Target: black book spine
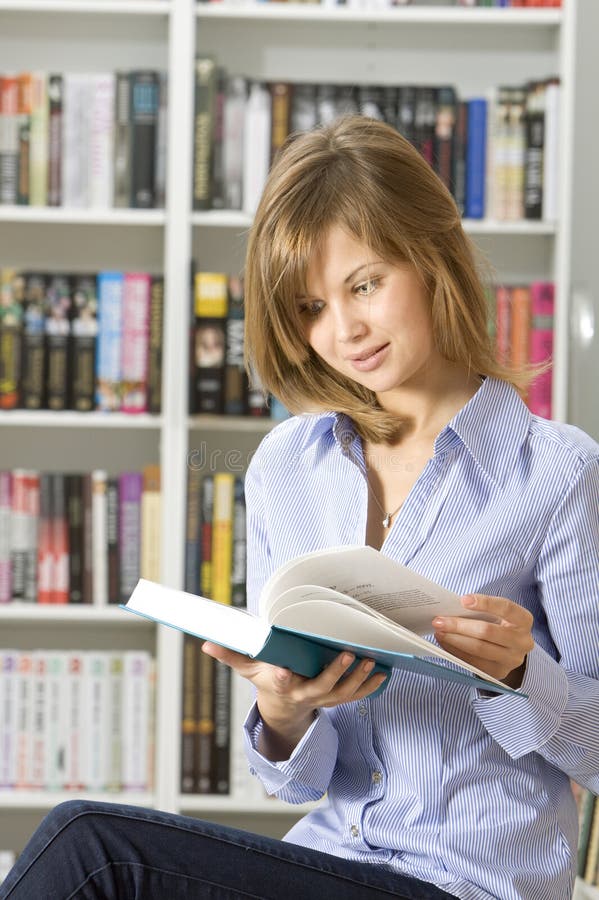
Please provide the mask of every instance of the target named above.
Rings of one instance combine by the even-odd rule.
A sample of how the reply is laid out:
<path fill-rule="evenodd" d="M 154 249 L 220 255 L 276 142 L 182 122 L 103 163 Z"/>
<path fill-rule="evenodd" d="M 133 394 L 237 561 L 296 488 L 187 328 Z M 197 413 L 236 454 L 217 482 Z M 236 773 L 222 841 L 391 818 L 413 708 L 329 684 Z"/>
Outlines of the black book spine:
<path fill-rule="evenodd" d="M 94 410 L 95 402 L 96 353 L 98 329 L 97 312 L 97 291 L 95 275 L 82 275 L 75 278 L 73 293 L 70 352 L 70 408 L 83 412 Z"/>
<path fill-rule="evenodd" d="M 119 533 L 119 500 L 118 479 L 108 477 L 106 491 L 106 513 L 107 535 L 108 583 L 108 603 L 120 603 L 120 566 L 119 543 L 118 539 Z"/>
<path fill-rule="evenodd" d="M 70 554 L 69 561 L 69 603 L 79 604 L 83 602 L 83 479 L 79 473 L 67 474 L 66 487 L 66 495 Z"/>
<path fill-rule="evenodd" d="M 54 275 L 50 277 L 46 291 L 46 310 L 45 323 L 46 345 L 46 364 L 47 408 L 53 410 L 66 410 L 68 405 L 69 371 L 71 288 L 69 276 Z"/>
<path fill-rule="evenodd" d="M 148 412 L 158 415 L 161 411 L 162 365 L 163 322 L 164 306 L 164 276 L 153 276 L 151 282 L 149 332 L 148 377 Z"/>
<path fill-rule="evenodd" d="M 158 124 L 159 98 L 159 76 L 157 71 L 136 71 L 131 73 L 130 87 L 131 91 L 132 154 L 131 171 L 131 207 L 136 208 L 152 208 L 156 206 L 155 176 L 156 135 Z"/>

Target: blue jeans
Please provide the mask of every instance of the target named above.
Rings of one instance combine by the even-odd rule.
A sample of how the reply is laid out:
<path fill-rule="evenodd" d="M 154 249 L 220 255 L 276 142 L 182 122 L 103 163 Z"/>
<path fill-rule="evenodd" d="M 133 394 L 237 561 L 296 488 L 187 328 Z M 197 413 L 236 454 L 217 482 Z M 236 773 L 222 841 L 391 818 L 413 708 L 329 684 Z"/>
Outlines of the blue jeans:
<path fill-rule="evenodd" d="M 160 900 L 195 900 L 200 897 L 215 900 L 321 900 L 373 900 L 393 897 L 408 900 L 448 900 L 450 895 L 424 882 L 396 874 L 386 867 L 350 861 L 288 843 L 187 817 L 137 807 L 75 800 L 59 804 L 40 825 L 0 889 L 0 900 Z"/>

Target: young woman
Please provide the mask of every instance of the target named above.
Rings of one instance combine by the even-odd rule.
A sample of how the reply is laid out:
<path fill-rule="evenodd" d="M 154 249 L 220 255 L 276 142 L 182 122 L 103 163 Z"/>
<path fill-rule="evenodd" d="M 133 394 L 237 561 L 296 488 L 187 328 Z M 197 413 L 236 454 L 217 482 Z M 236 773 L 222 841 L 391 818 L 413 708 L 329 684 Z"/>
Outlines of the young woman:
<path fill-rule="evenodd" d="M 257 700 L 244 725 L 250 766 L 269 791 L 292 803 L 323 799 L 281 842 L 153 811 L 75 801 L 56 808 L 34 836 L 0 893 L 0 898 L 40 898 L 39 884 L 50 885 L 44 897 L 361 898 L 390 897 L 475 900 L 569 900 L 576 864 L 577 818 L 569 779 L 599 790 L 599 447 L 581 431 L 532 417 L 515 389 L 525 389 L 527 373 L 512 373 L 496 361 L 488 333 L 486 300 L 471 247 L 450 194 L 415 150 L 387 125 L 355 116 L 289 141 L 274 165 L 252 228 L 245 271 L 248 359 L 264 385 L 297 414 L 265 437 L 248 470 L 248 604 L 256 610 L 260 589 L 275 567 L 298 554 L 330 546 L 367 543 L 462 595 L 462 605 L 492 614 L 493 622 L 455 616 L 432 620 L 430 639 L 521 692 L 496 694 L 395 670 L 383 691 L 373 695 L 384 677 L 344 652 L 314 680 L 259 663 L 207 643 L 203 649 L 254 682 Z"/>

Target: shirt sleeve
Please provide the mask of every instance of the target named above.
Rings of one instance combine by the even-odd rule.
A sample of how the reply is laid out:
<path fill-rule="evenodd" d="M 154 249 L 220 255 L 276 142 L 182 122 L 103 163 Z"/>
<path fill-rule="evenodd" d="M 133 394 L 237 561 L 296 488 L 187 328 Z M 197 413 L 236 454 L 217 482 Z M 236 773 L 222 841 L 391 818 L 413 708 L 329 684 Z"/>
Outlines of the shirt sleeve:
<path fill-rule="evenodd" d="M 534 751 L 583 786 L 599 793 L 599 458 L 595 457 L 582 466 L 552 519 L 536 567 L 537 582 L 549 632 L 557 651 L 557 660 L 537 644 L 527 658 L 526 670 L 521 689 L 526 696 L 502 695 L 492 699 L 475 698 L 474 707 L 484 726 L 513 759 Z"/>
<path fill-rule="evenodd" d="M 257 744 L 262 727 L 262 721 L 255 703 L 248 715 L 244 724 L 244 737 L 246 753 L 251 772 L 261 780 L 268 794 L 275 794 L 283 801 L 295 804 L 319 800 L 326 793 L 337 758 L 338 736 L 324 711 L 318 711 L 313 722 L 293 751 L 289 759 L 285 761 L 272 762 L 264 757 L 257 749 Z"/>

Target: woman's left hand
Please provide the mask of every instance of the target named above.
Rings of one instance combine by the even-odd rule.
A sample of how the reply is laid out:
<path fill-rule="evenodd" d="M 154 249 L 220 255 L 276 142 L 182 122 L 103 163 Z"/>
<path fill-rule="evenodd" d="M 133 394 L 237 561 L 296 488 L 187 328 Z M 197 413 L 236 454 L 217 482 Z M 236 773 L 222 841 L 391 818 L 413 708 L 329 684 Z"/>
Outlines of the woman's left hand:
<path fill-rule="evenodd" d="M 519 687 L 523 677 L 526 657 L 535 645 L 531 634 L 534 620 L 529 611 L 508 599 L 479 594 L 470 594 L 461 598 L 462 605 L 467 609 L 483 612 L 495 617 L 496 621 L 491 622 L 469 617 L 452 616 L 435 618 L 432 622 L 435 632 L 435 638 L 441 647 L 454 655 L 514 688 Z"/>

